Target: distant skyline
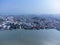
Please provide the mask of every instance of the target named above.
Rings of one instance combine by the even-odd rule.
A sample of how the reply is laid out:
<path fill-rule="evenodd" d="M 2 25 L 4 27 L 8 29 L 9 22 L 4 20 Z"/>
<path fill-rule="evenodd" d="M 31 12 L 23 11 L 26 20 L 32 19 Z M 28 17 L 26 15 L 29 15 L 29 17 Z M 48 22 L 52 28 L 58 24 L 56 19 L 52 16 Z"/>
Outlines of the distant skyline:
<path fill-rule="evenodd" d="M 6 14 L 8 15 L 9 14 L 60 14 L 60 0 L 0 0 L 0 14 L 3 14 L 1 15 Z"/>

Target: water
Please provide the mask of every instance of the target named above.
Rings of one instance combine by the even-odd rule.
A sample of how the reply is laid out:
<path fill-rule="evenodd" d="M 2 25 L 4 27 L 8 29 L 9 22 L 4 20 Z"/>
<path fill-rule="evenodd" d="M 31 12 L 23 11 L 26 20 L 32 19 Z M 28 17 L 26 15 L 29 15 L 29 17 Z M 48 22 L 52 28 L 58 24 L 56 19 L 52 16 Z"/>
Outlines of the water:
<path fill-rule="evenodd" d="M 47 30 L 15 30 L 9 31 L 11 30 L 0 31 L 0 45 L 60 45 L 60 31 L 58 31 L 54 29 L 51 29 Z"/>

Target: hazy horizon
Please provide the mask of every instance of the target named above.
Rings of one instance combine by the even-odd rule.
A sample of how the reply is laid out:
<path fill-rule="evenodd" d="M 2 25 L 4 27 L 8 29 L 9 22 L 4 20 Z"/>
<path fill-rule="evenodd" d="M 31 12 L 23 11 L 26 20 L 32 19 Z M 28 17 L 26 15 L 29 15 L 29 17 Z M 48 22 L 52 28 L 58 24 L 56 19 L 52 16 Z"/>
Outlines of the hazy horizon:
<path fill-rule="evenodd" d="M 3 15 L 16 14 L 14 15 L 19 14 L 60 14 L 60 0 L 0 0 L 0 14 Z"/>

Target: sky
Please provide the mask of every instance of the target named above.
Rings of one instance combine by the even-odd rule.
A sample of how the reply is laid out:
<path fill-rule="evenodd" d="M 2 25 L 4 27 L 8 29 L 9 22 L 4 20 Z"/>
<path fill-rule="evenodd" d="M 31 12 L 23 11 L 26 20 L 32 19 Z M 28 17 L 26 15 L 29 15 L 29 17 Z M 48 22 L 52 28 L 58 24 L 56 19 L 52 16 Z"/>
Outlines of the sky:
<path fill-rule="evenodd" d="M 0 14 L 60 14 L 60 0 L 0 0 Z"/>

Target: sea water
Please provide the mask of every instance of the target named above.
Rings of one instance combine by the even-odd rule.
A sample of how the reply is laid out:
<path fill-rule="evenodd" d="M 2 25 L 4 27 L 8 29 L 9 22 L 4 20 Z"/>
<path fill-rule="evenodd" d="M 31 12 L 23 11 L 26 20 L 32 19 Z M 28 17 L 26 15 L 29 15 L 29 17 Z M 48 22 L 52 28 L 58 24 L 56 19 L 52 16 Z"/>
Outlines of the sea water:
<path fill-rule="evenodd" d="M 8 30 L 0 31 L 0 45 L 60 45 L 60 31 L 58 31 L 55 29 L 46 29 L 48 30 L 44 29 L 46 30 Z"/>

